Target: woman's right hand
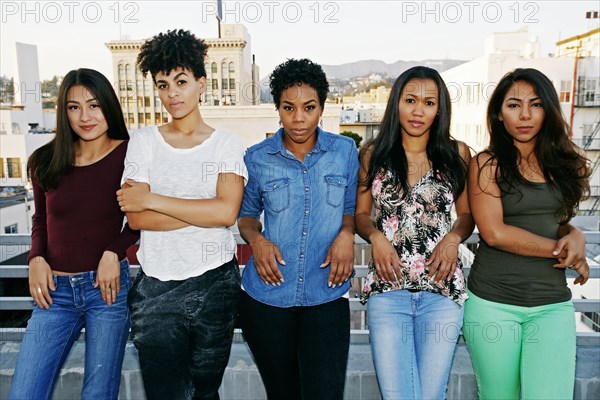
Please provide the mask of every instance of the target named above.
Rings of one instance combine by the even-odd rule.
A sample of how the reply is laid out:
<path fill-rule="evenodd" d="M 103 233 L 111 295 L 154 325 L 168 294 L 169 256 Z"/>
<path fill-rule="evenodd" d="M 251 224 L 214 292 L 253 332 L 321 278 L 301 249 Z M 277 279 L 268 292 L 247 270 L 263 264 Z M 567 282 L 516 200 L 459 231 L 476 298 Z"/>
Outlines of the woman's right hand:
<path fill-rule="evenodd" d="M 401 270 L 402 264 L 396 250 L 392 244 L 383 233 L 379 231 L 373 234 L 370 240 L 372 247 L 372 256 L 378 277 L 384 281 L 393 282 L 398 282 L 398 277 L 402 276 Z"/>
<path fill-rule="evenodd" d="M 280 286 L 284 280 L 277 264 L 278 263 L 285 266 L 286 264 L 278 247 L 263 236 L 259 234 L 257 239 L 251 242 L 250 243 L 253 252 L 254 264 L 258 274 L 266 284 L 270 284 Z"/>
<path fill-rule="evenodd" d="M 53 276 L 51 268 L 44 258 L 40 256 L 32 258 L 29 262 L 29 285 L 30 293 L 37 306 L 44 309 L 49 309 L 49 305 L 52 304 L 52 299 L 50 295 L 49 290 L 55 291 L 56 289 L 54 283 Z"/>

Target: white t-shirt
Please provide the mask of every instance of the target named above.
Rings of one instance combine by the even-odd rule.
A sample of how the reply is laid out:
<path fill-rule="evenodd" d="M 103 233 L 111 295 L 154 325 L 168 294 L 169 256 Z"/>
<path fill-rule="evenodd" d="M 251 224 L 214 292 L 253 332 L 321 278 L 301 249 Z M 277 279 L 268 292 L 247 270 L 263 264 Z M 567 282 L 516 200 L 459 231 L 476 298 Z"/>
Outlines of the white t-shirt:
<path fill-rule="evenodd" d="M 131 135 L 125 160 L 125 167 L 122 182 L 128 179 L 149 183 L 152 192 L 171 197 L 190 199 L 206 199 L 215 197 L 218 177 L 219 173 L 234 173 L 243 178 L 246 185 L 248 177 L 246 168 L 243 160 L 244 150 L 238 138 L 233 134 L 217 129 L 200 145 L 187 149 L 174 148 L 166 142 L 156 126 L 149 126 L 140 129 Z M 137 253 L 138 258 L 145 274 L 163 281 L 172 280 L 181 280 L 200 275 L 231 260 L 236 253 L 236 243 L 229 227 L 207 227 L 190 226 L 170 231 L 141 231 L 140 247 Z"/>

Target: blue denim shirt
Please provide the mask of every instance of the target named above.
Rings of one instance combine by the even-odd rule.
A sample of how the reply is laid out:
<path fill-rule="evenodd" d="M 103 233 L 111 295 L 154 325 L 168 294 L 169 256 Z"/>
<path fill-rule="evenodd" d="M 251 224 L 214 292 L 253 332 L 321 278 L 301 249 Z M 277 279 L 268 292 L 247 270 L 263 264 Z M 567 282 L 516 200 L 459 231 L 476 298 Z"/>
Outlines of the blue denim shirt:
<path fill-rule="evenodd" d="M 345 282 L 341 287 L 328 288 L 329 267 L 320 268 L 331 245 L 339 233 L 344 215 L 354 215 L 355 210 L 358 175 L 358 157 L 354 141 L 346 137 L 317 129 L 317 141 L 315 146 L 305 157 L 303 163 L 283 146 L 283 129 L 280 129 L 275 135 L 248 149 L 244 159 L 249 175 L 239 217 L 249 216 L 258 219 L 264 210 L 264 236 L 279 247 L 286 265 L 278 265 L 285 281 L 279 286 L 266 285 L 256 271 L 252 256 L 246 265 L 243 276 L 243 287 L 250 296 L 263 303 L 278 307 L 309 306 L 321 304 L 337 299 L 349 291 L 350 281 Z"/>

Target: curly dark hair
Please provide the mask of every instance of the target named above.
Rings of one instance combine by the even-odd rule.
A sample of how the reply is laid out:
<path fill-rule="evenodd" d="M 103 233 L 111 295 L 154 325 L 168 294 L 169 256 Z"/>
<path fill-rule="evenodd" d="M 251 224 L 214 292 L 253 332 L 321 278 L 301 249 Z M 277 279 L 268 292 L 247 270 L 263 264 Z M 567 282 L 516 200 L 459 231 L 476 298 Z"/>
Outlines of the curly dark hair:
<path fill-rule="evenodd" d="M 148 40 L 142 45 L 141 50 L 137 58 L 137 62 L 144 77 L 150 71 L 153 80 L 158 72 L 166 74 L 179 67 L 186 68 L 193 72 L 195 79 L 206 77 L 206 73 L 204 62 L 208 46 L 203 40 L 198 38 L 189 31 L 180 29 L 178 30 L 168 30 L 167 33 L 160 33 Z"/>
<path fill-rule="evenodd" d="M 270 76 L 270 88 L 276 107 L 279 108 L 282 92 L 295 85 L 307 84 L 316 90 L 321 107 L 323 108 L 329 91 L 329 85 L 325 74 L 321 66 L 308 59 L 288 59 L 287 61 L 277 66 Z"/>

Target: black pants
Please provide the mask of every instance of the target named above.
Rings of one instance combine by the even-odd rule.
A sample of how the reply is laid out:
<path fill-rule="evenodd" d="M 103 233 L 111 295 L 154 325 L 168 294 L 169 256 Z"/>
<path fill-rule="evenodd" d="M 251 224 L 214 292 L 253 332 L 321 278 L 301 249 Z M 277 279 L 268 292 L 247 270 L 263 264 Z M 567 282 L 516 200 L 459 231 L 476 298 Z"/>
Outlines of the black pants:
<path fill-rule="evenodd" d="M 140 273 L 129 294 L 129 303 L 131 312 L 133 341 L 139 353 L 140 364 L 146 395 L 149 400 L 157 399 L 219 399 L 218 391 L 230 354 L 235 319 L 240 291 L 240 275 L 236 258 L 229 262 L 200 276 L 180 281 L 161 281 Z"/>
<path fill-rule="evenodd" d="M 349 299 L 343 298 L 317 306 L 284 308 L 270 306 L 256 301 L 243 291 L 240 303 L 240 323 L 246 340 L 255 359 L 268 396 L 269 400 L 339 400 L 343 398 L 350 337 Z"/>

